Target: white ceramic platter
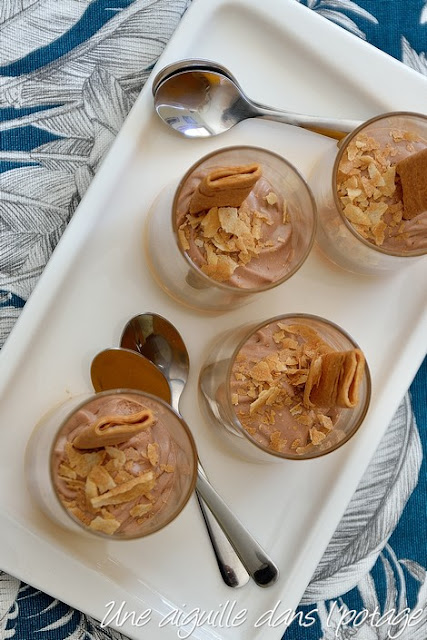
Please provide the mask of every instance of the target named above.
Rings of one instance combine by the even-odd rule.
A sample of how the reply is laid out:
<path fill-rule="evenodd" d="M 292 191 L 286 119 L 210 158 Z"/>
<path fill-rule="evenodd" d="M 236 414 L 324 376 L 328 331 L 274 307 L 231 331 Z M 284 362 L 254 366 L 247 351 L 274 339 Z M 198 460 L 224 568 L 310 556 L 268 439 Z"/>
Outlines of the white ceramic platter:
<path fill-rule="evenodd" d="M 361 277 L 344 272 L 321 257 L 316 248 L 295 277 L 242 309 L 210 318 L 177 305 L 156 287 L 147 271 L 141 237 L 146 209 L 163 185 L 182 174 L 193 161 L 214 148 L 242 143 L 264 146 L 284 155 L 307 176 L 317 158 L 334 142 L 321 136 L 276 123 L 250 121 L 213 140 L 186 141 L 168 130 L 155 116 L 148 82 L 53 256 L 0 356 L 0 372 L 2 445 L 0 449 L 0 568 L 101 620 L 110 601 L 124 602 L 126 612 L 154 610 L 146 627 L 118 621 L 120 630 L 135 639 L 177 638 L 178 627 L 160 622 L 174 608 L 220 611 L 234 603 L 234 614 L 247 608 L 246 621 L 231 627 L 232 615 L 223 618 L 223 628 L 206 624 L 192 634 L 194 638 L 248 639 L 280 637 L 285 625 L 255 627 L 256 620 L 280 601 L 279 613 L 297 604 L 372 455 L 424 356 L 427 325 L 425 300 L 426 262 L 421 261 L 388 278 Z M 132 315 L 148 310 L 158 312 L 174 322 L 188 344 L 192 364 L 191 377 L 184 398 L 184 414 L 194 433 L 202 460 L 215 487 L 280 566 L 281 576 L 275 587 L 263 590 L 251 583 L 239 590 L 230 590 L 222 582 L 194 499 L 175 522 L 151 538 L 130 543 L 88 542 L 63 532 L 45 519 L 31 503 L 24 482 L 23 460 L 27 439 L 38 418 L 53 405 L 71 395 L 90 390 L 89 365 L 93 356 L 104 347 L 117 345 L 124 324 Z M 199 369 L 211 339 L 227 327 L 288 312 L 307 312 L 324 316 L 344 327 L 364 349 L 374 378 L 371 411 L 355 438 L 335 453 L 310 462 L 255 465 L 239 460 L 221 448 L 199 411 L 196 388 Z M 382 111 L 402 109 L 422 111 L 427 103 L 427 83 L 421 76 L 292 0 L 196 0 L 178 27 L 156 69 L 184 57 L 208 57 L 228 66 L 251 97 L 261 102 L 301 112 L 365 119 Z"/>

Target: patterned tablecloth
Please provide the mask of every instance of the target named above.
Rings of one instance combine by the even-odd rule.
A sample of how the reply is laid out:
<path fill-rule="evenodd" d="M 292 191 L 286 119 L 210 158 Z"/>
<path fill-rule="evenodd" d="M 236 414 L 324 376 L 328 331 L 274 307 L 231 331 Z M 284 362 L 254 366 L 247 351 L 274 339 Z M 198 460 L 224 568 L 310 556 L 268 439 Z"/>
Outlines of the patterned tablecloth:
<path fill-rule="evenodd" d="M 0 340 L 5 340 L 40 275 L 50 255 L 158 57 L 188 5 L 190 0 L 0 0 Z M 302 599 L 298 617 L 285 634 L 287 640 L 383 640 L 395 637 L 404 640 L 427 640 L 427 480 L 425 454 L 427 443 L 427 363 L 426 359 L 387 431 Z M 308 0 L 302 4 L 395 57 L 427 76 L 427 5 L 424 0 Z M 124 638 L 116 632 L 101 628 L 96 621 L 0 571 L 0 638 L 62 640 Z"/>

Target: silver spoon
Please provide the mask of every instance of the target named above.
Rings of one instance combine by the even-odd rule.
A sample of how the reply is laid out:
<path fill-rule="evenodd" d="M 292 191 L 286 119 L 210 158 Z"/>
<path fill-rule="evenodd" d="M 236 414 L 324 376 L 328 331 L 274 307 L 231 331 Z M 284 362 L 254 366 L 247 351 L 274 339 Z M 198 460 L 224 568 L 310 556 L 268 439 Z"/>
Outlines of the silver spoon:
<path fill-rule="evenodd" d="M 135 350 L 156 365 L 169 382 L 172 393 L 172 406 L 180 414 L 180 399 L 188 378 L 189 370 L 189 358 L 187 349 L 181 336 L 171 323 L 159 315 L 147 313 L 136 316 L 127 323 L 123 332 L 120 343 L 122 347 Z M 225 583 L 231 587 L 240 587 L 247 583 L 250 577 L 220 526 L 204 503 L 196 488 L 197 499 L 209 534 L 221 575 Z"/>
<path fill-rule="evenodd" d="M 233 75 L 223 66 L 210 60 L 188 59 L 171 64 L 160 71 L 154 79 L 152 87 L 155 110 L 164 122 L 184 136 L 193 138 L 214 136 L 224 132 L 243 120 L 250 118 L 263 118 L 297 126 L 337 139 L 342 139 L 348 133 L 360 125 L 360 121 L 307 115 L 275 109 L 255 102 L 246 95 Z"/>
<path fill-rule="evenodd" d="M 210 484 L 199 461 L 198 477 L 196 489 L 208 506 L 217 521 L 212 519 L 211 515 L 205 508 L 199 497 L 199 502 L 213 545 L 222 576 L 229 586 L 241 586 L 247 582 L 249 574 L 259 586 L 267 587 L 273 584 L 278 579 L 278 568 L 235 516 Z M 166 319 L 156 313 L 145 313 L 132 318 L 127 324 L 123 332 L 120 343 L 122 347 L 136 350 L 157 365 L 169 382 L 172 394 L 172 405 L 178 413 L 181 395 L 187 382 L 189 370 L 189 359 L 187 349 L 177 329 Z M 225 578 L 231 576 L 233 584 L 229 584 Z M 237 555 L 233 554 L 233 547 Z"/>

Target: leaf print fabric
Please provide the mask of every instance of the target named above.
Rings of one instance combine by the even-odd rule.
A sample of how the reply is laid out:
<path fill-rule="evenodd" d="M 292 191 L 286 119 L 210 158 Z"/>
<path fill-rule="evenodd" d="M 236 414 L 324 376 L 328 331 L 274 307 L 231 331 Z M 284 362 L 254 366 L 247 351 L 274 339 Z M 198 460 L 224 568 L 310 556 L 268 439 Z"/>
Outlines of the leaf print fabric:
<path fill-rule="evenodd" d="M 366 40 L 366 33 L 359 27 L 354 18 L 361 17 L 375 24 L 379 24 L 375 16 L 358 4 L 350 0 L 308 0 L 306 5 L 323 17 L 327 18 L 345 28 L 356 35 Z"/>
<path fill-rule="evenodd" d="M 92 0 L 69 0 L 63 3 L 59 3 L 55 0 L 38 0 L 24 4 L 20 2 L 7 2 L 8 15 L 4 12 L 0 20 L 0 66 L 7 65 L 52 42 L 73 26 L 81 17 Z M 44 27 L 49 24 L 49 30 Z"/>
<path fill-rule="evenodd" d="M 402 61 L 410 67 L 422 74 L 427 75 L 427 61 L 426 54 L 423 52 L 417 54 L 415 50 L 411 46 L 407 39 L 403 35 L 401 39 L 402 47 Z"/>
<path fill-rule="evenodd" d="M 190 0 L 0 0 L 0 346 L 4 343 L 68 223 L 126 117 L 153 66 L 171 36 Z M 307 628 L 295 621 L 285 633 L 285 640 L 383 640 L 394 635 L 405 640 L 427 640 L 427 462 L 427 364 L 425 360 L 408 394 L 403 400 L 305 592 L 298 612 L 302 617 L 315 609 L 313 623 Z M 390 54 L 421 74 L 427 75 L 427 2 L 423 0 L 296 0 L 322 16 Z M 123 635 L 110 629 L 102 629 L 97 621 L 0 571 L 0 639 L 26 640 L 123 640 Z M 375 626 L 374 612 L 426 610 L 424 618 L 411 628 L 389 623 Z M 355 617 L 365 610 L 366 620 Z"/>
<path fill-rule="evenodd" d="M 422 458 L 422 447 L 408 395 L 401 404 L 383 438 L 380 448 L 371 463 L 345 513 L 340 525 L 333 536 L 323 557 L 316 570 L 303 598 L 302 603 L 311 603 L 323 598 L 335 598 L 357 586 L 361 575 L 366 575 L 374 565 L 400 518 L 409 497 L 417 485 Z"/>

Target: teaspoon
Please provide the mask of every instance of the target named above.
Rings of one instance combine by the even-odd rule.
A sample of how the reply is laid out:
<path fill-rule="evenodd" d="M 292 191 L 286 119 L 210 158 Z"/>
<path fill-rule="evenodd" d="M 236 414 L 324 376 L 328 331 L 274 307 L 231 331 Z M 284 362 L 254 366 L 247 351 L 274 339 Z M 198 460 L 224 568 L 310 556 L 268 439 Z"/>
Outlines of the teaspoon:
<path fill-rule="evenodd" d="M 172 395 L 171 404 L 176 411 L 180 413 L 180 400 L 189 375 L 189 355 L 182 337 L 173 325 L 167 320 L 158 314 L 146 313 L 134 317 L 126 325 L 123 331 L 120 343 L 121 347 L 135 351 L 144 356 L 156 366 L 168 380 Z M 202 515 L 210 538 L 221 575 L 225 583 L 231 587 L 240 587 L 247 583 L 250 577 L 220 526 L 204 503 L 196 487 L 196 494 Z M 200 472 L 204 471 L 199 461 Z"/>
<path fill-rule="evenodd" d="M 259 586 L 269 586 L 277 580 L 278 574 L 277 567 L 234 515 L 210 484 L 199 461 L 198 477 L 196 492 L 202 497 L 217 520 L 213 520 L 198 496 L 200 505 L 212 542 L 220 569 L 224 579 L 229 586 L 241 586 L 248 581 L 248 572 Z M 172 394 L 172 405 L 178 413 L 180 399 L 188 378 L 189 368 L 189 359 L 186 347 L 179 332 L 169 321 L 155 313 L 145 313 L 132 318 L 127 324 L 121 337 L 121 346 L 136 350 L 157 365 L 169 382 Z M 229 584 L 226 578 L 231 578 L 233 583 L 236 579 L 239 584 Z"/>
<path fill-rule="evenodd" d="M 209 60 L 190 59 L 177 62 L 162 69 L 154 79 L 152 88 L 155 110 L 165 123 L 184 136 L 194 138 L 215 136 L 228 130 L 238 123 L 249 118 L 263 118 L 301 127 L 340 140 L 359 125 L 361 121 L 308 115 L 275 109 L 253 101 L 245 93 L 231 73 L 223 66 Z"/>

